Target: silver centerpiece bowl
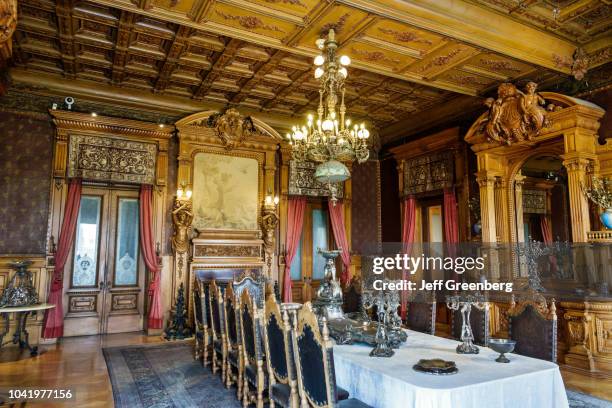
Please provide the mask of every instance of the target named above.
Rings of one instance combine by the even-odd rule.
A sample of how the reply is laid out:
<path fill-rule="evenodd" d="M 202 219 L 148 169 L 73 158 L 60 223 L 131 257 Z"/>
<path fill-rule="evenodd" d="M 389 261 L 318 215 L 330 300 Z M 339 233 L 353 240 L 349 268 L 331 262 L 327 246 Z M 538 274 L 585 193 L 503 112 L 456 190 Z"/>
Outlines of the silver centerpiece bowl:
<path fill-rule="evenodd" d="M 501 363 L 508 363 L 511 361 L 505 357 L 505 353 L 509 353 L 513 351 L 516 345 L 516 341 L 507 339 L 491 338 L 488 343 L 488 346 L 493 350 L 501 354 L 495 361 Z"/>

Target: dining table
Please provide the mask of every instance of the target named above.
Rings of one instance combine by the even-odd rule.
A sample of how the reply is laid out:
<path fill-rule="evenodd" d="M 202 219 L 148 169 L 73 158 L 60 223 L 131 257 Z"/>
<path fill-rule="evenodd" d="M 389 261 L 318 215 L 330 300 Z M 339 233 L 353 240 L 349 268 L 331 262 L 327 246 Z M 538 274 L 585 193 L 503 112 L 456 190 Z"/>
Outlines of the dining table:
<path fill-rule="evenodd" d="M 375 408 L 559 408 L 569 407 L 564 384 L 557 364 L 512 353 L 506 355 L 510 363 L 499 363 L 494 360 L 500 355 L 492 349 L 480 346 L 478 354 L 459 354 L 454 350 L 460 342 L 406 329 L 408 338 L 391 357 L 369 357 L 372 346 L 363 344 L 333 345 L 333 357 L 337 385 L 349 391 L 350 395 Z M 412 368 L 419 360 L 436 358 L 455 362 L 458 372 L 451 375 L 434 375 L 417 371 Z"/>

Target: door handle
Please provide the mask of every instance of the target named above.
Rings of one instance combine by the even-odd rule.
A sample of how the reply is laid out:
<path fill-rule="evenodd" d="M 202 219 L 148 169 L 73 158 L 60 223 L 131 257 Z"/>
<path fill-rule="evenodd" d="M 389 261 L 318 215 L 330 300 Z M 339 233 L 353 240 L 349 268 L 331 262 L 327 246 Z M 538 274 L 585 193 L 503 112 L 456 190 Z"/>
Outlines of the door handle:
<path fill-rule="evenodd" d="M 98 287 L 99 289 L 103 290 L 105 287 L 105 283 L 104 281 L 100 281 Z"/>
<path fill-rule="evenodd" d="M 111 282 L 110 280 L 106 282 L 105 287 L 106 288 L 110 288 L 112 283 Z"/>

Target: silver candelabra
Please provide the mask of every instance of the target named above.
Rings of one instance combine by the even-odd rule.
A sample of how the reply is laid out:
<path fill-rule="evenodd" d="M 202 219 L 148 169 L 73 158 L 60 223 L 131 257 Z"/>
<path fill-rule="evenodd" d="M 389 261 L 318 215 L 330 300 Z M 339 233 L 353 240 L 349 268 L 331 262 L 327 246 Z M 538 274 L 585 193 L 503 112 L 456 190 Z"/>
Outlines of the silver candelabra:
<path fill-rule="evenodd" d="M 479 354 L 479 348 L 472 343 L 474 339 L 470 321 L 470 315 L 472 306 L 473 306 L 480 310 L 484 310 L 488 306 L 483 296 L 479 294 L 476 295 L 456 295 L 448 296 L 446 300 L 446 304 L 448 308 L 454 311 L 460 310 L 462 315 L 461 344 L 456 347 L 456 352 L 460 354 Z"/>

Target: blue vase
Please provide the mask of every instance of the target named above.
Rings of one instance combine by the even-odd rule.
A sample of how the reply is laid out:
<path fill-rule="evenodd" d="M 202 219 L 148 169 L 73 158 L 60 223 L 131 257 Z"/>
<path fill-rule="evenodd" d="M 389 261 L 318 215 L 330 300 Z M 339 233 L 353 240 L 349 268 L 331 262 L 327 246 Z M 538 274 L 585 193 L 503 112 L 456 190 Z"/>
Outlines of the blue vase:
<path fill-rule="evenodd" d="M 606 209 L 600 216 L 601 221 L 606 229 L 612 229 L 612 209 Z"/>
<path fill-rule="evenodd" d="M 475 223 L 472 228 L 474 233 L 477 235 L 479 235 L 482 229 L 481 222 L 482 221 L 479 221 Z"/>

